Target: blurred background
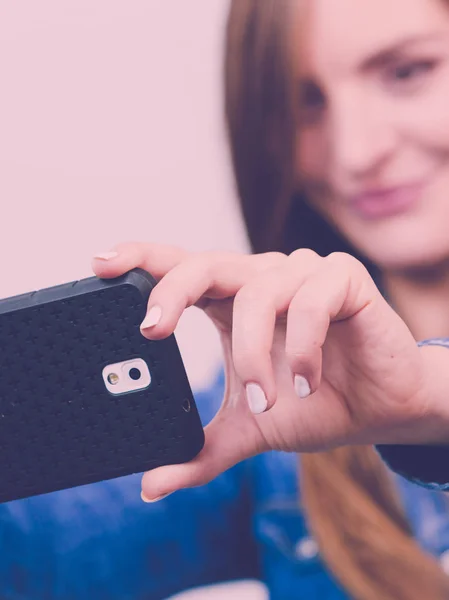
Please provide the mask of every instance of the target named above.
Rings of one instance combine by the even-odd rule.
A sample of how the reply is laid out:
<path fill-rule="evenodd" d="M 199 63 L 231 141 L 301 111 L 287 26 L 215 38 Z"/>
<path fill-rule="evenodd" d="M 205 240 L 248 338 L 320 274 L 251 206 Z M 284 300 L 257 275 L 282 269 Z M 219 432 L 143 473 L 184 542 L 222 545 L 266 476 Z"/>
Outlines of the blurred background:
<path fill-rule="evenodd" d="M 0 194 L 2 211 L 0 245 L 2 273 L 0 295 L 4 297 L 93 275 L 90 268 L 90 256 L 121 241 L 142 240 L 178 244 L 190 249 L 245 249 L 246 241 L 238 216 L 226 145 L 222 113 L 222 47 L 228 0 L 94 0 L 8 0 L 0 3 Z M 211 325 L 196 309 L 188 310 L 177 334 L 193 387 L 206 385 L 220 362 L 218 341 Z"/>
<path fill-rule="evenodd" d="M 243 250 L 247 247 L 235 200 L 222 115 L 222 52 L 227 0 L 64 0 L 7 0 L 0 3 L 0 137 L 1 265 L 0 298 L 91 276 L 90 259 L 95 252 L 108 250 L 119 241 L 144 240 L 178 244 L 190 249 L 220 249 Z M 212 326 L 198 310 L 189 308 L 178 327 L 177 337 L 193 388 L 208 386 L 220 363 L 220 344 Z M 265 594 L 257 584 L 245 583 L 231 592 L 241 598 L 263 598 Z M 185 598 L 229 597 L 231 588 L 219 585 L 213 592 L 189 592 Z"/>

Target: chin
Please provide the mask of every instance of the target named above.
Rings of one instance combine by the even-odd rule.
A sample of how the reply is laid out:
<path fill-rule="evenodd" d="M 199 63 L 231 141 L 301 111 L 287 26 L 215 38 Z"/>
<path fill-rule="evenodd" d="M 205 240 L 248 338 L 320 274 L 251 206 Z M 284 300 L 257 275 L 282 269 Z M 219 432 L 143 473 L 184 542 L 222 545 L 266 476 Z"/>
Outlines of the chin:
<path fill-rule="evenodd" d="M 366 247 L 365 255 L 383 271 L 389 272 L 400 271 L 404 272 L 409 271 L 434 271 L 444 267 L 445 269 L 449 268 L 449 247 L 433 246 L 428 239 L 420 243 L 404 244 L 398 245 L 397 241 L 388 245 L 387 240 L 381 247 L 370 249 Z"/>
<path fill-rule="evenodd" d="M 396 217 L 367 222 L 356 219 L 352 215 L 345 213 L 338 215 L 339 219 L 334 221 L 340 231 L 349 242 L 355 248 L 383 271 L 404 271 L 412 269 L 434 269 L 440 266 L 449 264 L 449 216 L 448 205 L 441 202 L 433 211 L 422 205 L 417 210 L 405 213 Z"/>

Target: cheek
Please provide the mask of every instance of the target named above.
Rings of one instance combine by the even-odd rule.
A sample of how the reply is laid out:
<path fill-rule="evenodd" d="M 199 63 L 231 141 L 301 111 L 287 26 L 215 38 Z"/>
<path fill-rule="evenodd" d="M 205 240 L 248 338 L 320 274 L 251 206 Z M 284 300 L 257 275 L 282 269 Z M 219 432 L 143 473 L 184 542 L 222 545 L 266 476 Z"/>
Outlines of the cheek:
<path fill-rule="evenodd" d="M 396 126 L 403 136 L 426 147 L 449 152 L 449 65 L 443 68 L 424 92 L 414 97 L 399 101 L 393 106 L 388 107 L 395 116 Z"/>
<path fill-rule="evenodd" d="M 295 153 L 295 167 L 297 182 L 318 181 L 325 179 L 326 173 L 325 166 L 326 162 L 326 158 L 324 154 L 326 145 L 324 142 L 324 133 L 321 128 L 315 127 L 310 127 L 297 132 L 296 136 Z"/>
<path fill-rule="evenodd" d="M 449 220 L 449 161 L 441 166 L 416 208 L 405 214 L 373 221 L 360 219 L 339 202 L 330 202 L 325 206 L 315 205 L 321 213 L 331 221 L 351 245 L 383 269 L 419 267 L 436 265 L 449 258 L 449 237 L 447 231 Z"/>
<path fill-rule="evenodd" d="M 317 211 L 326 220 L 336 224 L 337 219 L 333 213 L 335 209 L 335 204 L 332 200 L 328 184 L 328 159 L 327 154 L 329 145 L 325 141 L 325 132 L 319 127 L 305 129 L 296 135 L 295 158 L 295 166 L 296 188 L 306 190 L 307 203 Z"/>

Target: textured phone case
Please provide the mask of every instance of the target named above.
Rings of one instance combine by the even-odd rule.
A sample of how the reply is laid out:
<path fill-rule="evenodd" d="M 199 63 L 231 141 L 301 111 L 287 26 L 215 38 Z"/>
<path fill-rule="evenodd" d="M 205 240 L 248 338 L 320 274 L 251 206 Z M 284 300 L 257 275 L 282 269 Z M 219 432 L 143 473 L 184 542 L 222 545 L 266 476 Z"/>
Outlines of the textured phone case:
<path fill-rule="evenodd" d="M 2 300 L 0 306 L 0 502 L 16 499 L 148 470 L 162 465 L 185 462 L 196 456 L 204 444 L 204 433 L 174 335 L 164 340 L 150 341 L 142 336 L 140 329 L 154 281 L 150 275 L 141 269 L 135 269 L 118 278 L 107 280 L 94 277 Z M 153 379 L 146 389 L 116 396 L 106 389 L 101 372 L 106 365 L 133 358 L 145 359 Z"/>

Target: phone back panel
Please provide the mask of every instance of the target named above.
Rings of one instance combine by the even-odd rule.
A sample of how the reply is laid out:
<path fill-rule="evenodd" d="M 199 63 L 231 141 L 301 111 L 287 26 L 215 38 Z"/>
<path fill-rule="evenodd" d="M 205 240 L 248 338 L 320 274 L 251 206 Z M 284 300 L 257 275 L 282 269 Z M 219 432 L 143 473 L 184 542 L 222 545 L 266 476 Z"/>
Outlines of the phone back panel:
<path fill-rule="evenodd" d="M 94 277 L 3 300 L 0 304 L 0 502 L 21 498 L 148 470 L 163 465 L 185 462 L 193 458 L 203 447 L 204 433 L 174 335 L 164 340 L 150 341 L 142 336 L 140 329 L 154 281 L 144 270 L 135 269 L 121 277 L 107 281 Z M 104 385 L 102 370 L 106 365 L 133 358 L 143 358 L 149 367 L 152 381 L 146 389 L 117 396 L 111 394 Z"/>

